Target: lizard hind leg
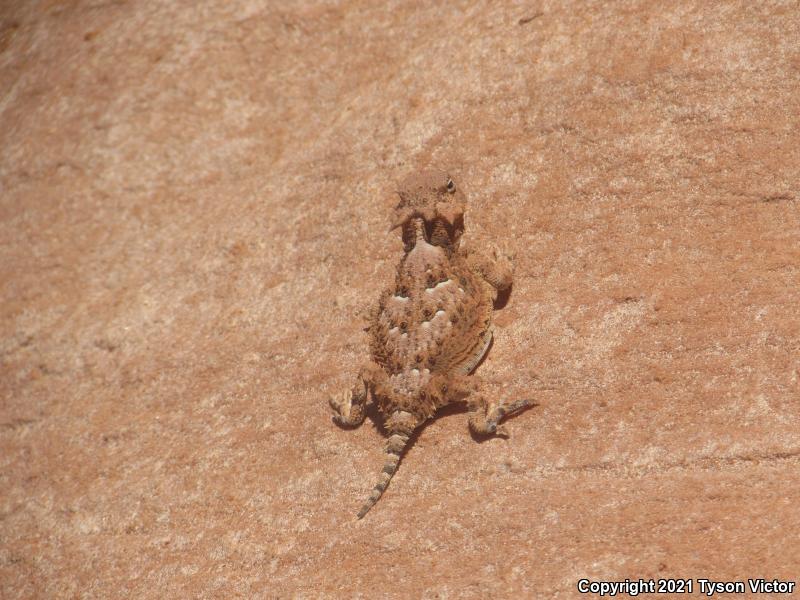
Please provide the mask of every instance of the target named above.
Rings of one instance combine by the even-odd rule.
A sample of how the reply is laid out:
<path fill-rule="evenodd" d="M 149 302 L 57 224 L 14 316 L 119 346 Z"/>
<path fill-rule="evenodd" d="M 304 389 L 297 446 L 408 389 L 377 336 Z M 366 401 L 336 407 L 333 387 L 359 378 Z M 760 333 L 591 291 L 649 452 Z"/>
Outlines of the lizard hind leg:
<path fill-rule="evenodd" d="M 370 495 L 356 515 L 359 519 L 363 518 L 366 514 L 379 500 L 397 469 L 402 455 L 408 444 L 411 433 L 419 423 L 410 413 L 403 411 L 395 411 L 387 421 L 387 427 L 391 433 L 386 444 L 386 457 L 383 469 Z"/>
<path fill-rule="evenodd" d="M 505 437 L 509 437 L 505 427 L 498 424 L 503 418 L 517 413 L 529 406 L 533 405 L 532 401 L 527 399 L 522 399 L 511 402 L 499 402 L 490 404 L 483 396 L 480 396 L 480 400 L 477 404 L 475 410 L 471 411 L 469 418 L 469 426 L 472 431 L 479 435 L 495 435 Z"/>
<path fill-rule="evenodd" d="M 366 415 L 366 409 L 367 393 L 370 388 L 374 388 L 376 382 L 381 381 L 381 376 L 385 377 L 383 371 L 376 365 L 368 365 L 362 368 L 352 390 L 347 390 L 335 396 L 330 397 L 328 401 L 333 413 L 333 419 L 336 423 L 348 427 L 355 427 L 362 424 Z"/>
<path fill-rule="evenodd" d="M 354 386 L 352 390 L 347 390 L 335 396 L 331 396 L 328 400 L 330 406 L 334 413 L 332 417 L 335 422 L 346 427 L 355 427 L 363 423 L 366 413 L 365 409 L 367 397 L 367 392 L 366 387 L 363 382 L 359 382 Z"/>
<path fill-rule="evenodd" d="M 493 435 L 508 437 L 507 431 L 499 422 L 506 417 L 517 413 L 534 404 L 531 399 L 521 399 L 513 401 L 505 400 L 490 402 L 487 398 L 479 389 L 477 378 L 463 376 L 456 380 L 455 391 L 461 393 L 469 408 L 469 427 L 475 434 L 484 436 Z"/>

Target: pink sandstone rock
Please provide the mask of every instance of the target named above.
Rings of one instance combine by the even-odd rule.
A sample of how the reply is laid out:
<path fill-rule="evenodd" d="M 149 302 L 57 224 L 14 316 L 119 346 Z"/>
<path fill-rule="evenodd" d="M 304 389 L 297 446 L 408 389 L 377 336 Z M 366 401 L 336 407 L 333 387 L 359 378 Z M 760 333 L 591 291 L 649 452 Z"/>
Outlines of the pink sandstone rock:
<path fill-rule="evenodd" d="M 341 598 L 381 596 L 437 598 L 576 597 L 578 579 L 796 577 L 800 558 L 800 407 L 798 403 L 800 216 L 800 16 L 793 2 L 454 2 L 450 3 L 280 2 L 41 2 L 6 2 L 0 10 L 0 589 L 2 598 Z M 381 464 L 383 437 L 376 422 L 346 433 L 331 424 L 326 397 L 349 385 L 366 353 L 365 311 L 392 276 L 402 242 L 387 230 L 395 183 L 414 168 L 447 165 L 469 190 L 468 225 L 506 242 L 515 254 L 515 285 L 506 307 L 495 314 L 495 344 L 478 373 L 508 397 L 532 396 L 539 405 L 507 423 L 511 439 L 474 442 L 460 413 L 445 414 L 423 430 L 377 507 L 360 523 L 354 517 Z"/>

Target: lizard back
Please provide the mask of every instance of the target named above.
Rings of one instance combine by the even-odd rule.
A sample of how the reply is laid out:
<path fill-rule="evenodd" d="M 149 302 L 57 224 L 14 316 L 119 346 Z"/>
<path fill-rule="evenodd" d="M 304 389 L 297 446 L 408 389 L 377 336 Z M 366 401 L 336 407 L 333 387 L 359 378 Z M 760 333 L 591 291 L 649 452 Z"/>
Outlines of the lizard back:
<path fill-rule="evenodd" d="M 471 360 L 487 348 L 491 337 L 491 322 L 492 304 L 484 290 L 484 284 L 468 267 L 460 254 L 430 243 L 424 236 L 425 223 L 420 219 L 414 219 L 408 225 L 413 234 L 413 244 L 400 262 L 394 287 L 383 294 L 378 305 L 378 312 L 371 328 L 373 358 L 387 372 L 389 384 L 383 395 L 386 408 L 416 409 L 420 416 L 428 419 L 438 407 L 437 382 L 466 366 L 470 370 L 478 360 Z"/>

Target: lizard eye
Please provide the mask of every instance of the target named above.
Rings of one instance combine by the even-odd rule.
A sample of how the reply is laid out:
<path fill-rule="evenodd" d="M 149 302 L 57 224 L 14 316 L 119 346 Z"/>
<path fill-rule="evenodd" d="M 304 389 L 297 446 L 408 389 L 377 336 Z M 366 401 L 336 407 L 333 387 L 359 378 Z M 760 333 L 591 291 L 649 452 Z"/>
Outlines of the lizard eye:
<path fill-rule="evenodd" d="M 448 193 L 454 193 L 456 189 L 455 183 L 454 183 L 452 179 L 448 179 L 446 186 L 446 189 Z"/>

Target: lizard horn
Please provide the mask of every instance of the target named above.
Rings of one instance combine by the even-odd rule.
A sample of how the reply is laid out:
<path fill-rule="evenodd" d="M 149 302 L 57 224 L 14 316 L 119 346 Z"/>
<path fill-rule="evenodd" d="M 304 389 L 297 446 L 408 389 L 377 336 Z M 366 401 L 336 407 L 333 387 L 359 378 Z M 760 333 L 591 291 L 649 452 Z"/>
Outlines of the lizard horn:
<path fill-rule="evenodd" d="M 390 232 L 399 227 L 403 225 L 412 215 L 413 211 L 407 208 L 397 209 L 394 213 L 392 221 L 388 230 Z"/>

